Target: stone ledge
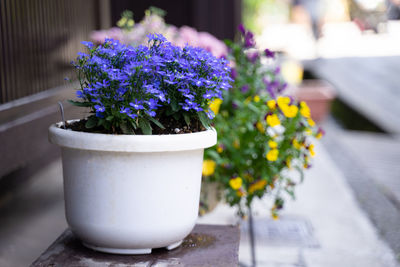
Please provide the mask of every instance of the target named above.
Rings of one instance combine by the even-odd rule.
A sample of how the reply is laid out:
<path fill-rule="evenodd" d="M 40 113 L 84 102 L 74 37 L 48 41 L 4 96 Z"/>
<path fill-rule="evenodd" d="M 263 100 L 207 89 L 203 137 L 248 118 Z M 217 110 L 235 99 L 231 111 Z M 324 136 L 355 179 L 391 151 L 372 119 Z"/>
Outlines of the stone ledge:
<path fill-rule="evenodd" d="M 239 227 L 235 226 L 207 225 L 197 224 L 193 230 L 184 240 L 182 245 L 174 250 L 168 251 L 165 249 L 153 249 L 152 254 L 146 255 L 138 255 L 132 256 L 107 254 L 94 251 L 84 247 L 78 239 L 73 234 L 69 228 L 36 260 L 32 263 L 31 267 L 54 266 L 60 267 L 65 266 L 143 266 L 174 266 L 187 266 L 200 267 L 211 266 L 215 267 L 238 266 L 238 253 L 240 237 Z"/>

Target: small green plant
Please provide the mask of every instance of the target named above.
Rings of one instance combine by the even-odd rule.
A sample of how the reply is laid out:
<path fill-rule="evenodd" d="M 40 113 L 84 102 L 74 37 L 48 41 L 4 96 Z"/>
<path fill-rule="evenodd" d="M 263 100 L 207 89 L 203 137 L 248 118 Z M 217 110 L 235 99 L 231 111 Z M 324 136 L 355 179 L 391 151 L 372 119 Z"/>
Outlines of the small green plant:
<path fill-rule="evenodd" d="M 311 159 L 315 154 L 312 142 L 313 137 L 320 138 L 323 131 L 317 128 L 310 115 L 310 110 L 305 102 L 299 103 L 284 93 L 286 85 L 279 75 L 279 66 L 274 65 L 274 53 L 267 49 L 261 53 L 256 49 L 253 34 L 240 26 L 242 39 L 239 43 L 227 42 L 230 49 L 230 59 L 235 65 L 231 72 L 232 77 L 235 81 L 232 89 L 223 93 L 223 101 L 218 99 L 210 106 L 217 115 L 214 121 L 214 126 L 218 132 L 218 143 L 216 147 L 206 151 L 203 167 L 203 176 L 220 184 L 224 191 L 225 200 L 232 206 L 236 205 L 239 209 L 239 213 L 243 215 L 246 207 L 250 206 L 254 198 L 260 198 L 267 194 L 274 197 L 274 205 L 271 209 L 273 218 L 278 218 L 278 210 L 282 208 L 284 203 L 283 193 L 294 197 L 294 188 L 303 178 L 303 169 L 311 166 Z M 300 179 L 296 181 L 289 176 L 291 170 L 299 171 Z"/>

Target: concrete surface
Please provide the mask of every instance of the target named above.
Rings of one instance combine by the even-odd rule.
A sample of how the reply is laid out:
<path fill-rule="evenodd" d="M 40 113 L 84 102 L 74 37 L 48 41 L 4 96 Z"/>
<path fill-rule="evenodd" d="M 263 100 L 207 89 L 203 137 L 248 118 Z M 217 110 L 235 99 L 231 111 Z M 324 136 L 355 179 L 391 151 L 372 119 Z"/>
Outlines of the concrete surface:
<path fill-rule="evenodd" d="M 333 162 L 323 145 L 319 144 L 316 149 L 317 154 L 312 168 L 307 172 L 304 183 L 298 187 L 296 201 L 288 201 L 280 219 L 283 222 L 296 220 L 300 223 L 310 223 L 309 238 L 315 239 L 314 243 L 300 242 L 296 243 L 288 242 L 278 244 L 264 237 L 260 238 L 256 237 L 257 250 L 256 250 L 258 266 L 273 267 L 293 266 L 322 267 L 351 267 L 355 266 L 372 267 L 390 267 L 398 266 L 394 255 L 390 248 L 382 241 L 376 230 L 365 214 L 360 208 L 345 178 L 340 170 Z M 235 210 L 222 203 L 212 212 L 198 219 L 200 223 L 211 223 L 232 224 L 236 223 Z M 268 198 L 261 201 L 257 201 L 254 206 L 255 219 L 259 219 L 256 227 L 267 227 L 273 223 L 268 215 L 270 206 Z M 239 256 L 240 261 L 245 265 L 249 266 L 250 260 L 250 250 L 246 231 L 243 230 Z M 264 226 L 259 223 L 264 220 Z M 288 238 L 283 234 L 282 239 Z"/>
<path fill-rule="evenodd" d="M 18 193 L 17 197 L 9 201 L 9 203 L 0 209 L 0 267 L 18 267 L 27 266 L 35 260 L 67 227 L 64 216 L 64 207 L 62 185 L 62 172 L 61 161 L 57 160 L 31 178 L 31 183 Z"/>
<path fill-rule="evenodd" d="M 258 266 L 275 267 L 292 267 L 296 266 L 319 267 L 339 266 L 344 267 L 362 266 L 367 267 L 393 267 L 398 266 L 392 251 L 381 239 L 377 231 L 357 203 L 355 196 L 341 171 L 331 158 L 324 145 L 320 144 L 316 147 L 317 155 L 312 169 L 306 173 L 305 182 L 297 188 L 297 201 L 288 201 L 279 221 L 272 221 L 269 216 L 270 201 L 266 198 L 254 204 L 254 215 L 257 238 L 257 258 Z M 61 162 L 57 161 L 33 178 L 33 183 L 22 192 L 18 198 L 0 211 L 0 267 L 27 266 L 41 254 L 62 232 L 66 227 L 62 197 Z M 215 224 L 236 224 L 238 220 L 234 209 L 221 202 L 213 212 L 198 219 L 198 223 Z M 246 226 L 243 222 L 239 258 L 242 266 L 248 266 L 250 262 L 250 251 Z"/>
<path fill-rule="evenodd" d="M 157 266 L 159 267 L 166 266 L 217 267 L 238 266 L 238 254 L 240 233 L 238 226 L 206 225 L 201 225 L 196 225 L 192 231 L 183 241 L 182 245 L 169 251 L 165 249 L 154 249 L 151 254 L 145 255 L 115 255 L 96 252 L 90 249 L 85 248 L 69 229 L 64 232 L 52 245 L 49 249 L 38 258 L 30 267 L 55 266 L 59 267 L 80 266 L 106 267 L 110 266 L 129 267 L 127 266 L 144 267 Z"/>

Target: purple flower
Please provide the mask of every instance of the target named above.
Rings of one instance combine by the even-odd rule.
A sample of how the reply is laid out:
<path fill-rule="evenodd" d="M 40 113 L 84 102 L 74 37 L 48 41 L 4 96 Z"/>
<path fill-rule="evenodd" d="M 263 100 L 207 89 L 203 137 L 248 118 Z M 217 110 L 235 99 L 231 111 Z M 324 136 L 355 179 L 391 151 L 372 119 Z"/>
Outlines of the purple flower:
<path fill-rule="evenodd" d="M 265 52 L 265 56 L 268 58 L 274 58 L 275 56 L 275 52 L 272 51 L 267 48 L 264 52 Z"/>
<path fill-rule="evenodd" d="M 128 108 L 121 107 L 120 112 L 122 114 L 128 114 L 132 111 Z"/>
<path fill-rule="evenodd" d="M 135 103 L 131 102 L 129 104 L 130 106 L 137 110 L 141 110 L 145 108 L 144 107 L 142 104 L 142 101 L 138 101 L 136 98 L 134 102 Z"/>
<path fill-rule="evenodd" d="M 234 68 L 232 68 L 231 71 L 231 75 L 232 79 L 236 79 L 236 78 L 238 74 L 236 69 Z"/>
<path fill-rule="evenodd" d="M 86 47 L 90 49 L 94 46 L 92 42 L 84 41 L 83 41 L 80 43 L 86 46 Z"/>
<path fill-rule="evenodd" d="M 84 91 L 79 90 L 76 92 L 76 96 L 79 98 L 85 98 L 85 96 L 83 92 Z"/>
<path fill-rule="evenodd" d="M 243 23 L 239 24 L 238 29 L 244 36 L 246 31 L 245 29 L 243 24 L 241 24 Z"/>
<path fill-rule="evenodd" d="M 257 51 L 249 53 L 247 55 L 248 60 L 252 63 L 254 64 L 259 57 L 259 55 Z"/>
<path fill-rule="evenodd" d="M 245 43 L 244 41 L 245 48 L 251 48 L 255 46 L 255 42 L 253 33 L 249 31 L 247 31 L 245 35 Z"/>
<path fill-rule="evenodd" d="M 241 90 L 242 93 L 245 93 L 249 91 L 249 85 L 245 84 L 247 85 L 243 85 L 240 90 Z"/>
<path fill-rule="evenodd" d="M 105 111 L 105 107 L 101 105 L 95 105 L 94 107 L 97 113 L 98 112 L 104 112 Z"/>

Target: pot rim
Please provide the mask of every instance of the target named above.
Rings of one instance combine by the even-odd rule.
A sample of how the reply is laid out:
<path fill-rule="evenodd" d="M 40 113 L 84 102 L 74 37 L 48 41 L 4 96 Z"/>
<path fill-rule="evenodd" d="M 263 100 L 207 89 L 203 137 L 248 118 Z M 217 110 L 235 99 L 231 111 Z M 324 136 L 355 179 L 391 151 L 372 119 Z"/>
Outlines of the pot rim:
<path fill-rule="evenodd" d="M 215 145 L 217 141 L 217 131 L 213 128 L 201 132 L 180 134 L 156 135 L 120 135 L 82 132 L 59 128 L 64 123 L 58 122 L 50 126 L 48 132 L 48 136 L 50 143 L 58 145 L 62 147 L 83 150 L 119 152 L 158 152 L 177 151 L 194 150 L 207 148 Z M 68 122 L 77 121 L 75 120 L 69 120 Z"/>

